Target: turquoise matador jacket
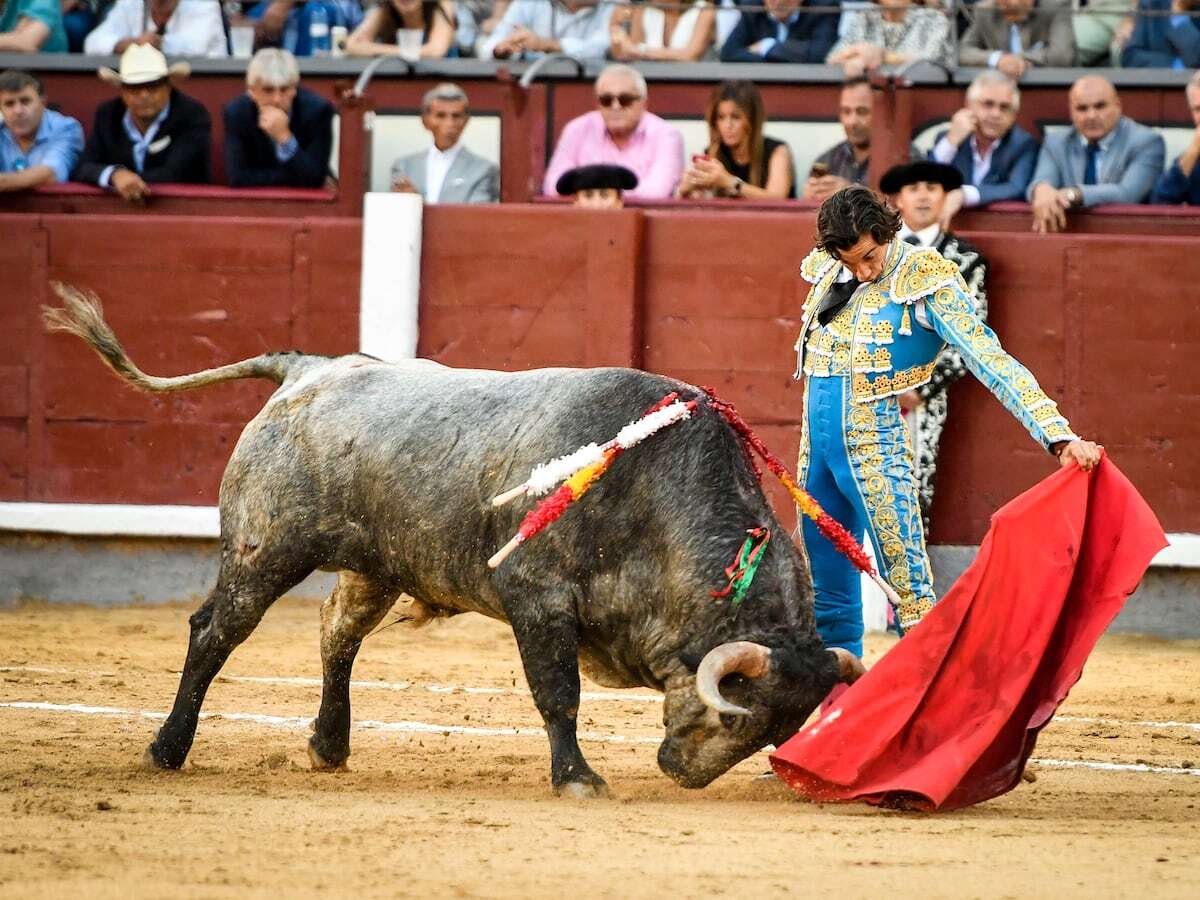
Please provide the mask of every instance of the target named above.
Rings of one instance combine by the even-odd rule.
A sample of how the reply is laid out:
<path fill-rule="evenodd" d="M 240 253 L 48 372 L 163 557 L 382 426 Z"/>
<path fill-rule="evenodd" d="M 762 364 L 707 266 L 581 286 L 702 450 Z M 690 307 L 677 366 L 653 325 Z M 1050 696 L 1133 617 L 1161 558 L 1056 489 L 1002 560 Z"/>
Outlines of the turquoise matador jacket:
<path fill-rule="evenodd" d="M 850 375 L 852 402 L 861 404 L 913 390 L 930 380 L 938 354 L 947 343 L 958 349 L 966 366 L 1047 451 L 1056 442 L 1078 439 L 1055 403 L 1041 388 L 1031 372 L 1004 350 L 994 332 L 976 316 L 970 293 L 955 263 L 945 259 L 933 248 L 915 247 L 894 239 L 880 278 L 857 292 L 849 303 L 851 322 L 848 348 L 827 329 L 810 336 L 820 304 L 843 268 L 840 262 L 823 250 L 813 249 L 801 264 L 801 276 L 812 285 L 803 307 L 801 332 L 795 346 L 798 355 L 797 378 L 803 373 L 810 376 Z"/>
<path fill-rule="evenodd" d="M 799 481 L 819 503 L 858 536 L 867 531 L 882 573 L 900 597 L 896 615 L 901 628 L 913 627 L 936 603 L 921 519 L 909 437 L 896 396 L 929 382 L 939 354 L 948 343 L 958 350 L 965 365 L 1048 451 L 1057 442 L 1077 439 L 1068 423 L 1028 370 L 1004 350 L 993 331 L 976 315 L 974 302 L 956 264 L 934 250 L 892 240 L 880 277 L 857 287 L 847 303 L 822 324 L 818 315 L 845 268 L 826 251 L 814 250 L 802 261 L 801 276 L 812 285 L 803 307 L 796 378 L 805 377 L 805 407 L 797 472 Z M 861 653 L 862 617 L 858 573 L 804 521 L 802 531 L 814 581 L 817 628 L 826 644 Z"/>

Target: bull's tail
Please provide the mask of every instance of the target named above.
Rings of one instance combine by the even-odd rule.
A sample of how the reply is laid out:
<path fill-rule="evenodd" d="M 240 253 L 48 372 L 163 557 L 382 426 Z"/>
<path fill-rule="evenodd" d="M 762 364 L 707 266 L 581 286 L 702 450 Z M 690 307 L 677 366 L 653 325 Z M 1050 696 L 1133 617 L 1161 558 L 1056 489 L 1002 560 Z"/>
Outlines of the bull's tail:
<path fill-rule="evenodd" d="M 300 353 L 270 353 L 228 365 L 176 377 L 158 377 L 145 374 L 130 360 L 113 331 L 104 319 L 100 300 L 94 293 L 81 291 L 63 283 L 53 283 L 52 288 L 65 305 L 61 308 L 43 307 L 44 324 L 48 331 L 63 331 L 77 336 L 87 343 L 123 379 L 135 387 L 152 392 L 175 392 L 239 379 L 260 378 L 282 384 L 294 363 L 304 358 Z"/>

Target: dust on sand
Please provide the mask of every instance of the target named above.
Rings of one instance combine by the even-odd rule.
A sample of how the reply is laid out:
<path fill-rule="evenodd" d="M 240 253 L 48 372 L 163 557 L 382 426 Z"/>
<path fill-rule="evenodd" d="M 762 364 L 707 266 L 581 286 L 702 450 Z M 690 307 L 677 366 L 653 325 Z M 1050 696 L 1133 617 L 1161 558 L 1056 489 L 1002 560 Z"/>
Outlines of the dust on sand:
<path fill-rule="evenodd" d="M 581 704 L 580 731 L 628 739 L 622 742 L 583 741 L 584 752 L 614 790 L 615 801 L 583 802 L 554 798 L 548 787 L 548 746 L 541 734 L 489 735 L 486 730 L 540 728 L 510 632 L 501 624 L 468 614 L 415 633 L 397 626 L 366 640 L 355 671 L 353 694 L 355 722 L 414 722 L 448 727 L 421 733 L 355 727 L 348 773 L 309 772 L 303 725 L 318 709 L 320 673 L 316 604 L 283 600 L 233 656 L 209 694 L 204 711 L 285 717 L 276 722 L 213 716 L 202 721 L 188 764 L 179 772 L 146 771 L 139 760 L 158 723 L 123 711 L 166 712 L 170 707 L 187 641 L 187 607 L 106 609 L 31 604 L 0 611 L 0 701 L 113 708 L 113 714 L 0 706 L 0 897 L 439 896 L 767 896 L 791 894 L 1018 897 L 1043 896 L 1194 896 L 1200 869 L 1200 776 L 1037 767 L 1038 780 L 988 804 L 944 815 L 885 812 L 862 806 L 818 806 L 799 800 L 777 782 L 754 780 L 767 766 L 765 755 L 748 760 L 701 792 L 682 790 L 660 774 L 654 762 L 662 708 L 644 689 Z M 1043 733 L 1034 757 L 1185 768 L 1200 766 L 1200 728 L 1137 723 L 1200 722 L 1200 643 L 1105 637 L 1060 716 Z M 869 641 L 868 664 L 888 649 L 888 638 Z M 491 688 L 491 693 L 433 690 L 431 686 Z"/>

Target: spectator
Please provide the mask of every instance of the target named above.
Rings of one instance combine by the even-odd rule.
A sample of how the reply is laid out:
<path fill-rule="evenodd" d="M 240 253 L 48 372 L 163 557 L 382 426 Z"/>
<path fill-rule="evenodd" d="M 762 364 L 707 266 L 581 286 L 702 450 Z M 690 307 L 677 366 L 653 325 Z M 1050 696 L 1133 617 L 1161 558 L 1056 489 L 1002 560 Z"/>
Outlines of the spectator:
<path fill-rule="evenodd" d="M 113 0 L 61 0 L 62 21 L 68 44 L 68 51 L 74 53 L 82 53 L 85 39 L 108 11 Z"/>
<path fill-rule="evenodd" d="M 659 117 L 647 111 L 647 91 L 645 79 L 637 70 L 622 64 L 611 64 L 602 71 L 595 84 L 598 109 L 573 119 L 564 128 L 544 178 L 543 192 L 550 195 L 562 174 L 572 168 L 595 163 L 610 163 L 622 165 L 634 172 L 640 184 L 628 196 L 642 199 L 663 199 L 672 197 L 682 174 L 684 159 L 683 139 L 679 131 Z"/>
<path fill-rule="evenodd" d="M 458 23 L 455 39 L 461 56 L 478 56 L 478 49 L 491 35 L 503 17 L 511 0 L 457 0 L 456 7 Z"/>
<path fill-rule="evenodd" d="M 635 189 L 638 183 L 636 175 L 628 169 L 617 165 L 596 164 L 569 170 L 557 180 L 556 189 L 560 195 L 572 197 L 572 205 L 578 208 L 591 209 L 620 209 L 624 207 L 624 192 Z"/>
<path fill-rule="evenodd" d="M 1098 75 L 1088 75 L 1076 81 L 1068 94 L 1073 127 L 1070 131 L 1046 135 L 1027 196 L 1033 206 L 1033 229 L 1041 234 L 1065 229 L 1067 210 L 1104 204 L 1135 204 L 1144 202 L 1164 166 L 1165 148 L 1163 137 L 1156 131 L 1124 117 L 1116 90 L 1108 80 Z"/>
<path fill-rule="evenodd" d="M 1200 0 L 1139 0 L 1133 33 L 1122 55 L 1122 62 L 1125 67 L 1188 69 L 1200 67 L 1200 19 L 1188 15 L 1193 12 L 1200 14 Z"/>
<path fill-rule="evenodd" d="M 805 199 L 823 201 L 841 188 L 853 183 L 866 184 L 869 163 L 873 106 L 873 95 L 869 80 L 864 75 L 846 80 L 842 87 L 839 103 L 839 119 L 847 138 L 817 157 L 805 183 L 803 194 Z"/>
<path fill-rule="evenodd" d="M 42 84 L 27 72 L 10 70 L 0 74 L 0 112 L 4 121 L 0 125 L 0 193 L 25 189 L 67 181 L 83 147 L 83 132 L 79 121 L 46 108 Z"/>
<path fill-rule="evenodd" d="M 693 61 L 715 59 L 714 40 L 716 29 L 716 7 L 706 0 L 694 0 L 690 6 L 675 5 L 663 8 L 644 3 L 635 7 L 622 6 L 614 13 L 611 24 L 611 57 L 620 60 Z"/>
<path fill-rule="evenodd" d="M 438 59 L 446 57 L 453 49 L 456 26 L 454 3 L 450 0 L 381 0 L 365 17 L 348 38 L 345 50 L 349 56 L 372 57 L 382 55 L 397 55 L 411 59 Z M 402 46 L 397 33 L 402 30 L 421 34 L 420 48 Z"/>
<path fill-rule="evenodd" d="M 975 6 L 974 19 L 960 40 L 959 65 L 964 66 L 984 66 L 998 69 L 1016 81 L 1032 66 L 1054 66 L 1063 67 L 1075 65 L 1076 50 L 1070 0 L 984 0 Z"/>
<path fill-rule="evenodd" d="M 1136 7 L 1136 0 L 1075 0 L 1075 11 L 1073 22 L 1078 64 L 1082 66 L 1115 66 L 1119 64 L 1122 50 L 1133 30 L 1132 10 Z"/>
<path fill-rule="evenodd" d="M 838 40 L 825 61 L 841 67 L 848 78 L 886 66 L 901 66 L 918 59 L 932 60 L 948 68 L 955 65 L 949 20 L 945 12 L 937 8 L 910 8 L 910 0 L 875 0 L 878 8 L 843 11 Z"/>
<path fill-rule="evenodd" d="M 1037 159 L 1038 147 L 1036 139 L 1015 123 L 1021 97 L 1016 84 L 999 70 L 984 70 L 973 80 L 966 93 L 967 105 L 952 116 L 949 129 L 938 136 L 931 154 L 932 160 L 954 167 L 963 178 L 962 188 L 948 190 L 943 207 L 944 217 L 940 227 L 947 229 L 952 218 L 960 209 L 1002 201 L 1024 199 Z"/>
<path fill-rule="evenodd" d="M 740 20 L 721 49 L 721 60 L 729 62 L 781 62 L 819 64 L 824 62 L 837 37 L 839 16 L 824 7 L 838 8 L 842 0 L 762 0 L 765 11 L 743 12 Z M 820 6 L 822 10 L 810 13 L 805 6 Z"/>
<path fill-rule="evenodd" d="M 956 168 L 929 161 L 919 161 L 892 167 L 882 177 L 880 187 L 900 213 L 902 224 L 897 237 L 915 246 L 932 247 L 957 266 L 967 287 L 976 314 L 981 321 L 986 319 L 986 287 L 987 263 L 978 249 L 963 238 L 948 231 L 941 223 L 948 219 L 944 207 L 947 198 L 963 185 L 962 177 Z M 898 401 L 909 417 L 913 447 L 913 465 L 918 487 L 918 498 L 926 535 L 930 526 L 930 510 L 933 501 L 938 450 L 947 415 L 947 388 L 967 373 L 958 349 L 948 344 L 937 357 L 932 375 L 926 384 L 898 395 Z"/>
<path fill-rule="evenodd" d="M 311 28 L 313 9 L 319 5 L 323 8 L 329 27 L 345 27 L 349 33 L 357 28 L 364 18 L 360 0 L 264 0 L 247 8 L 246 18 L 255 22 L 256 44 L 260 47 L 279 47 L 298 57 L 308 57 L 313 55 Z"/>
<path fill-rule="evenodd" d="M 719 196 L 754 199 L 786 199 L 795 197 L 793 164 L 790 150 L 784 142 L 764 136 L 765 112 L 761 94 L 753 83 L 745 80 L 720 83 L 713 91 L 706 113 L 710 139 L 706 155 L 693 157 L 692 164 L 683 175 L 678 192 L 681 197 Z"/>
<path fill-rule="evenodd" d="M 614 7 L 605 0 L 544 0 L 544 2 L 511 2 L 502 19 L 478 52 L 481 58 L 533 58 L 549 53 L 561 53 L 580 59 L 603 59 L 609 50 L 609 27 Z"/>
<path fill-rule="evenodd" d="M 1200 156 L 1200 72 L 1195 72 L 1185 89 L 1185 95 L 1195 128 L 1193 138 L 1188 147 L 1160 177 L 1152 190 L 1150 202 L 1157 204 L 1173 204 L 1186 203 L 1200 206 L 1200 167 L 1196 164 Z"/>
<path fill-rule="evenodd" d="M 472 153 L 461 144 L 461 137 L 469 121 L 468 97 L 456 84 L 443 83 L 427 92 L 422 100 L 422 123 L 433 137 L 433 145 L 426 151 L 395 160 L 391 172 L 393 191 L 420 193 L 427 203 L 493 203 L 499 200 L 499 172 L 496 165 Z"/>
<path fill-rule="evenodd" d="M 207 0 L 117 0 L 105 19 L 84 40 L 84 52 L 89 55 L 120 55 L 132 44 L 148 44 L 170 56 L 228 57 L 228 48 L 220 4 Z"/>
<path fill-rule="evenodd" d="M 326 181 L 331 150 L 334 109 L 331 103 L 299 85 L 300 76 L 295 57 L 286 50 L 266 47 L 256 52 L 248 65 L 246 74 L 247 92 L 226 105 L 223 112 L 225 165 L 229 183 L 235 187 L 287 186 L 292 187 L 321 187 Z"/>
<path fill-rule="evenodd" d="M 112 190 L 131 203 L 143 203 L 151 195 L 150 183 L 210 183 L 211 120 L 206 108 L 174 87 L 191 71 L 187 63 L 177 63 L 168 68 L 164 54 L 149 44 L 133 43 L 122 53 L 119 73 L 105 67 L 98 70 L 103 81 L 120 87 L 120 97 L 101 104 L 97 109 L 93 127 L 72 179 Z"/>
<path fill-rule="evenodd" d="M 0 53 L 67 53 L 68 45 L 62 19 L 60 0 L 5 0 L 0 5 Z"/>

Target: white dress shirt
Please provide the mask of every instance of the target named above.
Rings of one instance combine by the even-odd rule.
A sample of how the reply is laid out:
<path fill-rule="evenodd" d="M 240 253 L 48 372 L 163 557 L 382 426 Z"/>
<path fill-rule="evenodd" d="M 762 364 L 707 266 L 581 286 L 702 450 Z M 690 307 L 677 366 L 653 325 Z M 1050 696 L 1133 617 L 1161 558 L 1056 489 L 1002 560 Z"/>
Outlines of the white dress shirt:
<path fill-rule="evenodd" d="M 902 223 L 901 228 L 898 234 L 898 238 L 903 241 L 910 236 L 915 236 L 922 247 L 931 247 L 935 245 L 940 235 L 940 228 L 937 222 L 919 231 L 913 231 L 906 223 Z"/>
<path fill-rule="evenodd" d="M 993 141 L 982 155 L 978 152 L 978 143 L 974 134 L 968 138 L 969 146 L 973 160 L 972 178 L 970 184 L 963 184 L 964 206 L 969 207 L 980 204 L 980 195 L 977 186 L 981 184 L 990 170 L 993 155 L 999 141 Z M 943 136 L 935 146 L 931 154 L 934 160 L 945 165 L 952 165 L 959 148 L 950 142 L 948 136 Z"/>
<path fill-rule="evenodd" d="M 161 51 L 169 58 L 180 56 L 203 57 L 227 57 L 228 53 L 220 5 L 214 0 L 181 0 L 166 24 L 162 37 Z M 149 17 L 144 0 L 117 0 L 105 18 L 84 40 L 84 53 L 90 55 L 111 55 L 118 41 L 128 38 L 136 38 L 155 26 Z"/>
<path fill-rule="evenodd" d="M 439 200 L 446 177 L 462 148 L 460 141 L 446 151 L 440 151 L 435 145 L 431 146 L 428 152 L 426 162 L 426 180 L 425 203 L 436 204 Z"/>

